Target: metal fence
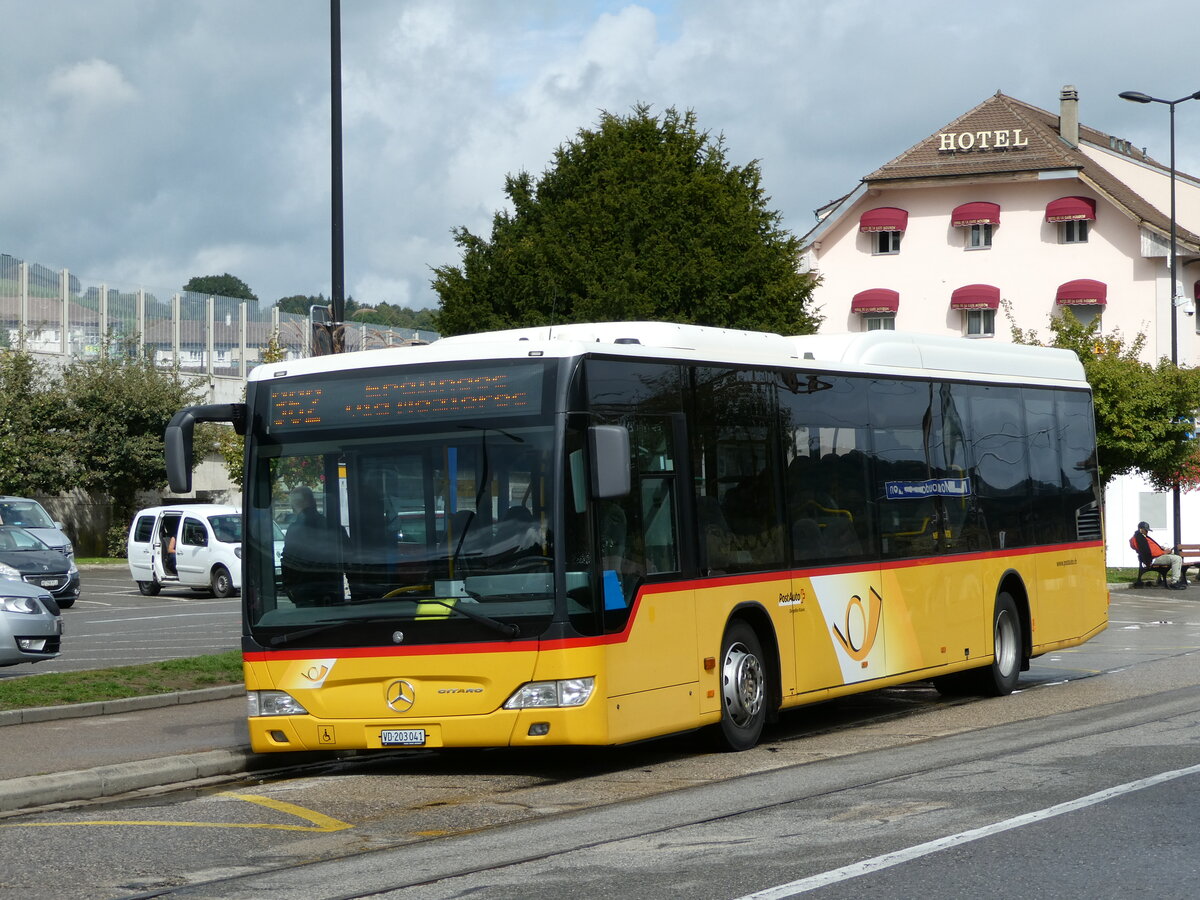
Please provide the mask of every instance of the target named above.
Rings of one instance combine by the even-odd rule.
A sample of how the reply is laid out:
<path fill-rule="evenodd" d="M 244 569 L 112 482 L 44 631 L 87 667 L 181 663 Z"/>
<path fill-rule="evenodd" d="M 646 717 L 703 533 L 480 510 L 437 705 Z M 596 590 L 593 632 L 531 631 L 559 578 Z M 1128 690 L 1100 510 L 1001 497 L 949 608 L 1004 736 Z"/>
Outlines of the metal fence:
<path fill-rule="evenodd" d="M 188 373 L 244 379 L 249 368 L 259 363 L 274 334 L 288 359 L 311 355 L 312 327 L 308 316 L 287 313 L 259 302 L 190 292 L 158 292 L 84 279 L 65 269 L 57 270 L 0 253 L 0 346 L 16 346 L 21 340 L 30 352 L 80 359 L 93 358 L 108 348 L 137 347 L 163 365 L 173 365 Z M 344 329 L 346 350 L 362 350 L 430 343 L 439 336 L 434 332 L 351 322 Z"/>

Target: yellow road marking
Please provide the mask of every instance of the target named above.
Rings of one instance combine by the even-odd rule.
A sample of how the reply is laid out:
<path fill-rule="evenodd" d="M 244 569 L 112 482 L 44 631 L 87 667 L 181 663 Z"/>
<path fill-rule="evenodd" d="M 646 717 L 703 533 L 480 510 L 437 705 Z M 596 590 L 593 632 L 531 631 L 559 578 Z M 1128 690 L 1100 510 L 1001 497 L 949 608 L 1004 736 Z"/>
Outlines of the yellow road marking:
<path fill-rule="evenodd" d="M 253 803 L 306 820 L 312 825 L 299 825 L 256 823 L 186 822 L 164 820 L 160 821 L 100 820 L 69 822 L 51 822 L 0 824 L 0 828 L 83 826 L 155 826 L 262 829 L 306 832 L 327 833 L 350 829 L 356 826 L 287 802 L 260 796 L 223 791 L 223 795 Z"/>

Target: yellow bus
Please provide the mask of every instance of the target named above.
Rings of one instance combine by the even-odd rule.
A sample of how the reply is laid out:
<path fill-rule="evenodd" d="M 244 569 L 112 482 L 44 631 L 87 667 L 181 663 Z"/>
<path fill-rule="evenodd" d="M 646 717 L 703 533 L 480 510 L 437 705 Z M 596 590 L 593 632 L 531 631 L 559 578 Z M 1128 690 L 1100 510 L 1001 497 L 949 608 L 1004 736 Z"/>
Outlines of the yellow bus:
<path fill-rule="evenodd" d="M 168 470 L 174 491 L 190 489 L 192 427 L 197 421 L 230 421 L 246 435 L 243 562 L 244 662 L 252 746 L 257 751 L 619 744 L 698 730 L 728 749 L 749 749 L 780 711 L 852 693 L 930 679 L 943 691 L 1007 695 L 1034 656 L 1085 642 L 1106 627 L 1108 608 L 1091 396 L 1078 360 L 1065 351 L 888 332 L 793 337 L 662 323 L 603 323 L 534 328 L 448 338 L 434 344 L 271 363 L 252 371 L 244 404 L 194 407 L 178 412 L 167 431 Z"/>

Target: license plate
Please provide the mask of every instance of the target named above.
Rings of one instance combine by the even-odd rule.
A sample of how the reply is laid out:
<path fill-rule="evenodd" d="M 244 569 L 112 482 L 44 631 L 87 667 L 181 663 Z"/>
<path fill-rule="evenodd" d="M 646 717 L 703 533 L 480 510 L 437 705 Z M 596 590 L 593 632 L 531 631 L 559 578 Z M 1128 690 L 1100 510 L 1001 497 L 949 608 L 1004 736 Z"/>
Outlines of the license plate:
<path fill-rule="evenodd" d="M 59 579 L 55 578 L 40 579 L 39 585 L 43 587 L 53 588 L 59 586 Z"/>
<path fill-rule="evenodd" d="M 426 729 L 384 729 L 381 733 L 381 745 L 386 746 L 423 746 L 426 742 Z"/>

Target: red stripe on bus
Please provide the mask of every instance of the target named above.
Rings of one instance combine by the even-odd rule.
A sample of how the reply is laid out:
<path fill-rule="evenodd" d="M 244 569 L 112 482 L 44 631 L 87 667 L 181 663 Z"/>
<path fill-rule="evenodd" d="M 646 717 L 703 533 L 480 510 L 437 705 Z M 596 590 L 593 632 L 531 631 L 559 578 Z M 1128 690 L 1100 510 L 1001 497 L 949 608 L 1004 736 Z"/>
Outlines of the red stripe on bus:
<path fill-rule="evenodd" d="M 1100 540 L 1000 550 L 852 564 L 693 579 L 645 584 L 640 587 L 623 630 L 609 634 L 547 640 L 533 639 L 503 643 L 435 644 L 400 647 L 386 646 L 350 648 L 326 648 L 250 651 L 243 652 L 243 660 L 250 662 L 296 659 L 311 659 L 318 656 L 339 659 L 420 656 L 426 655 L 531 652 L 603 646 L 623 643 L 628 640 L 643 597 L 649 595 L 720 587 L 759 584 L 831 574 L 842 574 L 876 570 L 893 570 L 941 563 L 966 562 L 1028 556 L 1041 553 L 1100 548 L 1104 546 Z"/>

